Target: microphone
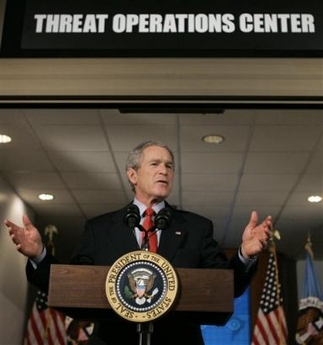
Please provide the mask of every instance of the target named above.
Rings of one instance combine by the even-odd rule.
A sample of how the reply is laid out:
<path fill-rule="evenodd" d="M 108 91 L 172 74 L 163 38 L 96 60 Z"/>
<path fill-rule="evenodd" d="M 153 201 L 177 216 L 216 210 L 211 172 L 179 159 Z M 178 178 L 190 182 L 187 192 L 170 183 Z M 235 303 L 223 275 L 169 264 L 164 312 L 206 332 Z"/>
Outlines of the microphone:
<path fill-rule="evenodd" d="M 154 222 L 156 228 L 161 230 L 165 230 L 166 229 L 170 226 L 172 219 L 172 212 L 170 208 L 166 207 L 162 209 L 161 209 L 155 217 Z"/>
<path fill-rule="evenodd" d="M 123 220 L 124 220 L 124 223 L 129 227 L 133 229 L 136 227 L 139 227 L 140 221 L 141 220 L 139 208 L 134 204 L 132 204 L 128 206 L 126 213 Z"/>

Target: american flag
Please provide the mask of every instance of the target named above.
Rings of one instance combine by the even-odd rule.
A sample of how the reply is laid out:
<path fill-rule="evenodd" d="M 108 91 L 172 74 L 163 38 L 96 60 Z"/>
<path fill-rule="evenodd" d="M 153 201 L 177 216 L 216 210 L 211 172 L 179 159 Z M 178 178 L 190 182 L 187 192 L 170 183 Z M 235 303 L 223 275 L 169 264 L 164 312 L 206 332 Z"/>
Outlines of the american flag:
<path fill-rule="evenodd" d="M 65 327 L 65 315 L 47 306 L 47 294 L 41 291 L 38 291 L 27 325 L 26 333 L 24 339 L 24 345 L 67 345 L 67 339 Z"/>
<path fill-rule="evenodd" d="M 275 250 L 271 248 L 270 252 L 265 281 L 261 297 L 260 305 L 252 338 L 252 345 L 287 345 L 287 335 L 288 335 L 284 310 L 282 304 L 281 289 L 278 278 L 278 270 Z M 273 243 L 272 247 L 274 247 Z"/>

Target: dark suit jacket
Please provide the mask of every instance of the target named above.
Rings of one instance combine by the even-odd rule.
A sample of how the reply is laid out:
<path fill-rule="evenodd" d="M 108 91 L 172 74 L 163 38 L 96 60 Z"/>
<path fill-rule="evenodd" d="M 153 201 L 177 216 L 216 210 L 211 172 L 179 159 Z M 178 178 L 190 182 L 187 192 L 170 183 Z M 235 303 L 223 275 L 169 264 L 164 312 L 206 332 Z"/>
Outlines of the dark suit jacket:
<path fill-rule="evenodd" d="M 194 213 L 172 209 L 172 221 L 170 227 L 162 231 L 158 252 L 176 268 L 222 268 L 234 270 L 235 286 L 235 297 L 240 296 L 248 286 L 256 270 L 256 264 L 247 270 L 245 265 L 241 262 L 237 252 L 232 258 L 228 259 L 223 251 L 213 237 L 213 225 L 211 221 Z M 101 265 L 111 266 L 119 258 L 125 254 L 139 249 L 134 233 L 123 221 L 127 207 L 120 210 L 99 216 L 87 221 L 81 242 L 72 259 L 70 264 Z M 199 325 L 195 323 L 188 323 L 186 319 L 170 320 L 167 315 L 154 321 L 154 330 L 152 334 L 152 345 L 172 345 L 178 344 L 178 337 L 185 336 L 185 345 L 199 345 L 203 343 Z M 99 345 L 112 343 L 113 338 L 119 338 L 118 344 L 134 344 L 139 341 L 134 325 L 116 315 L 105 322 L 99 322 L 96 326 L 91 344 Z M 49 269 L 51 263 L 58 263 L 56 259 L 48 254 L 35 271 L 28 262 L 27 266 L 27 276 L 29 281 L 43 290 L 48 291 Z"/>

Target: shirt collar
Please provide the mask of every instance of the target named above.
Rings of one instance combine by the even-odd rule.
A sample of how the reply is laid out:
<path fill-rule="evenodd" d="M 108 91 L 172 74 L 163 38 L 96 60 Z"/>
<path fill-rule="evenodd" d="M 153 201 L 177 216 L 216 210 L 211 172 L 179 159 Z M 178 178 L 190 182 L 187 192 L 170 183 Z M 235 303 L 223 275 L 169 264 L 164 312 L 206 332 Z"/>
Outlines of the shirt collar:
<path fill-rule="evenodd" d="M 139 207 L 140 213 L 141 217 L 145 211 L 147 207 L 137 199 L 135 197 L 133 203 L 134 204 Z M 160 210 L 165 207 L 165 201 L 161 201 L 160 203 L 156 204 L 153 205 L 153 208 L 157 215 L 158 212 L 159 213 Z"/>

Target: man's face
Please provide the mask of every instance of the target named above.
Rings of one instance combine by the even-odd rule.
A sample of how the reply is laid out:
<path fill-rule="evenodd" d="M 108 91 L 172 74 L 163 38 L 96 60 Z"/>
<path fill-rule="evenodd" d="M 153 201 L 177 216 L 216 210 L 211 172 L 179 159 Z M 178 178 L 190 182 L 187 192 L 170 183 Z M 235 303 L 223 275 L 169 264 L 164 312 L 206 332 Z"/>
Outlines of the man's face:
<path fill-rule="evenodd" d="M 129 180 L 135 185 L 136 197 L 143 203 L 147 204 L 160 201 L 168 197 L 172 189 L 174 174 L 174 167 L 171 155 L 170 154 L 167 149 L 156 146 L 151 146 L 144 149 L 141 159 L 139 170 L 129 169 L 127 173 Z"/>

